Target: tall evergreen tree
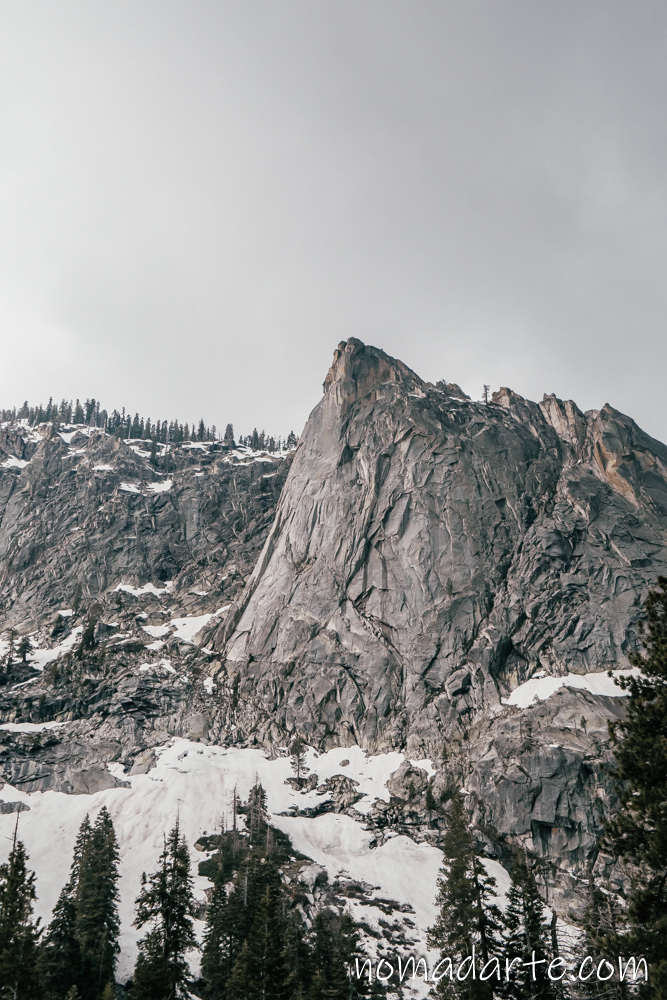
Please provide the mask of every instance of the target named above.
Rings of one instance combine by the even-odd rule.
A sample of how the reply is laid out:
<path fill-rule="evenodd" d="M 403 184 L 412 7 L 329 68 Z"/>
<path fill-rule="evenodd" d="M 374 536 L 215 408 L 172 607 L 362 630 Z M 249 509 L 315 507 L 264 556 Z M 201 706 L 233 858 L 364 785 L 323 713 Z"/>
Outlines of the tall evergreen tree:
<path fill-rule="evenodd" d="M 477 958 L 485 965 L 497 956 L 499 949 L 499 927 L 500 913 L 493 899 L 496 881 L 488 876 L 481 862 L 475 853 L 462 793 L 458 790 L 453 794 L 448 814 L 448 826 L 443 845 L 444 866 L 438 881 L 438 893 L 437 900 L 440 910 L 436 923 L 429 929 L 428 940 L 430 946 L 439 950 L 444 957 L 456 958 L 459 963 L 471 958 L 474 944 Z M 485 1000 L 493 996 L 497 978 L 490 978 L 483 982 L 469 974 L 462 982 L 444 975 L 438 985 L 437 994 L 441 996 L 463 998 L 467 1000 Z"/>
<path fill-rule="evenodd" d="M 20 657 L 23 664 L 27 664 L 27 658 L 33 650 L 32 642 L 29 635 L 24 635 L 18 647 L 17 652 Z"/>
<path fill-rule="evenodd" d="M 70 990 L 77 989 L 77 998 L 81 974 L 81 958 L 79 946 L 75 931 L 76 913 L 72 890 L 72 885 L 69 881 L 61 892 L 53 912 L 51 922 L 43 939 L 40 956 L 40 967 L 45 997 L 49 1000 L 60 1000 L 68 994 Z"/>
<path fill-rule="evenodd" d="M 302 916 L 297 909 L 293 909 L 287 916 L 285 927 L 285 959 L 287 964 L 291 995 L 297 996 L 300 989 L 304 995 L 306 988 L 312 977 L 312 961 L 310 949 L 306 938 L 305 927 Z"/>
<path fill-rule="evenodd" d="M 118 946 L 119 921 L 117 911 L 117 846 L 112 822 L 107 809 L 102 809 L 93 827 L 87 815 L 80 827 L 75 844 L 69 880 L 61 892 L 42 945 L 40 958 L 45 996 L 52 1000 L 62 1000 L 69 990 L 76 989 L 80 1000 L 97 1000 L 109 982 L 113 982 L 113 972 Z"/>
<path fill-rule="evenodd" d="M 507 981 L 502 984 L 502 996 L 514 1000 L 547 1000 L 555 996 L 555 987 L 546 974 L 550 957 L 548 943 L 549 926 L 544 920 L 544 906 L 533 874 L 528 865 L 525 853 L 519 849 L 515 854 L 511 877 L 511 885 L 508 894 L 508 905 L 503 918 L 506 960 L 511 963 L 516 960 Z M 534 955 L 535 973 L 531 964 Z"/>
<path fill-rule="evenodd" d="M 137 900 L 136 927 L 151 925 L 148 933 L 139 946 L 140 951 L 134 975 L 133 1000 L 173 1000 L 177 997 L 189 996 L 190 975 L 185 953 L 197 946 L 192 918 L 196 914 L 188 849 L 177 822 L 165 841 L 157 870 L 147 878 L 142 876 L 142 889 Z M 158 985 L 161 992 L 155 992 Z"/>
<path fill-rule="evenodd" d="M 229 948 L 230 931 L 228 915 L 228 896 L 225 888 L 226 874 L 220 854 L 213 876 L 213 887 L 207 913 L 202 955 L 202 975 L 206 982 L 206 1000 L 223 1000 L 226 982 L 231 972 L 232 967 L 230 963 Z"/>
<path fill-rule="evenodd" d="M 289 974 L 284 955 L 284 921 L 281 910 L 281 895 L 276 886 L 267 885 L 258 907 L 250 932 L 227 985 L 226 1000 L 289 1000 L 290 987 Z"/>
<path fill-rule="evenodd" d="M 292 768 L 298 780 L 301 778 L 301 774 L 304 770 L 306 765 L 306 746 L 302 738 L 297 736 L 292 743 L 290 749 L 290 759 Z"/>
<path fill-rule="evenodd" d="M 649 965 L 651 982 L 643 991 L 654 1000 L 667 999 L 667 805 L 667 577 L 659 577 L 657 590 L 650 592 L 645 603 L 647 622 L 641 633 L 644 655 L 636 654 L 630 657 L 631 664 L 641 669 L 641 675 L 622 679 L 621 686 L 629 692 L 624 721 L 610 725 L 610 732 L 615 745 L 616 773 L 621 793 L 620 810 L 606 829 L 605 840 L 610 850 L 631 866 L 632 886 L 628 909 L 629 930 L 621 937 L 619 943 L 625 953 L 644 956 Z"/>
<path fill-rule="evenodd" d="M 0 984 L 14 1000 L 41 1000 L 41 990 L 38 982 L 36 964 L 37 946 L 39 935 L 38 923 L 33 920 L 33 904 L 36 897 L 34 873 L 27 869 L 28 857 L 23 843 L 17 840 L 15 832 L 12 848 L 7 862 L 0 866 Z"/>
<path fill-rule="evenodd" d="M 609 975 L 609 967 L 613 968 L 617 966 L 618 957 L 621 953 L 619 946 L 618 935 L 621 916 L 615 895 L 608 891 L 603 892 L 597 882 L 591 868 L 588 874 L 588 901 L 583 921 L 583 934 L 575 950 L 575 962 L 581 969 L 581 964 L 589 955 L 593 960 L 593 965 L 596 969 L 601 961 L 609 964 L 603 967 L 603 976 Z M 601 980 L 595 974 L 569 987 L 573 997 L 590 999 L 596 997 L 611 1000 L 625 1000 L 628 994 L 626 985 L 613 977 Z"/>
<path fill-rule="evenodd" d="M 80 988 L 82 1000 L 98 1000 L 108 983 L 113 982 L 116 957 L 119 951 L 118 939 L 120 928 L 118 912 L 118 847 L 111 817 L 104 806 L 85 840 L 78 865 L 76 889 L 74 894 L 75 912 L 75 931 L 80 950 L 82 982 Z"/>
<path fill-rule="evenodd" d="M 351 929 L 348 925 L 349 918 L 342 917 L 342 921 L 331 913 L 324 912 L 318 914 L 313 925 L 313 945 L 312 962 L 314 975 L 311 992 L 335 1000 L 347 1000 L 351 993 L 351 984 L 347 974 L 347 964 L 355 948 L 354 934 L 350 937 Z M 341 926 L 343 920 L 345 925 Z"/>

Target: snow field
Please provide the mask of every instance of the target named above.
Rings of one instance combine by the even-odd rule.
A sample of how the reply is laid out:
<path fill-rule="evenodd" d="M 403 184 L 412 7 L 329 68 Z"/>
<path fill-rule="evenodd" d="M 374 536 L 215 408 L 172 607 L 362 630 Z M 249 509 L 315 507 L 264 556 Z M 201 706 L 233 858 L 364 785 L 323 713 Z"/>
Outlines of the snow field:
<path fill-rule="evenodd" d="M 271 822 L 290 836 L 296 849 L 326 869 L 331 878 L 341 874 L 375 886 L 374 897 L 408 903 L 416 911 L 405 915 L 416 923 L 416 928 L 404 927 L 416 953 L 424 953 L 426 929 L 435 919 L 436 878 L 443 859 L 440 850 L 428 844 L 417 844 L 405 836 L 395 836 L 376 849 L 370 847 L 371 835 L 350 816 L 327 814 L 312 819 L 278 814 L 324 800 L 314 793 L 302 794 L 284 781 L 294 775 L 288 757 L 269 760 L 261 750 L 207 746 L 184 739 L 173 739 L 157 750 L 157 765 L 145 775 L 125 775 L 120 764 L 109 764 L 110 772 L 130 786 L 103 790 L 92 795 L 68 795 L 54 791 L 26 793 L 7 785 L 0 789 L 0 800 L 25 802 L 31 810 L 20 814 L 19 835 L 25 843 L 38 880 L 36 912 L 45 924 L 67 879 L 77 831 L 86 813 L 94 817 L 102 806 L 107 806 L 113 818 L 121 852 L 120 911 L 122 925 L 118 974 L 121 981 L 130 976 L 136 957 L 136 945 L 141 933 L 131 925 L 142 872 L 154 870 L 165 836 L 178 817 L 190 850 L 194 869 L 205 856 L 193 849 L 199 836 L 231 826 L 234 790 L 244 800 L 257 780 L 266 788 Z M 359 783 L 369 802 L 375 797 L 389 799 L 385 782 L 405 759 L 400 752 L 369 757 L 359 747 L 346 747 L 321 754 L 308 750 L 307 767 L 316 771 L 321 781 L 335 774 L 347 774 Z M 385 917 L 381 909 L 350 900 L 352 915 L 372 925 Z M 0 815 L 0 860 L 7 856 L 16 815 Z M 210 881 L 196 875 L 196 894 L 201 898 Z M 495 862 L 485 862 L 497 876 L 504 871 Z M 197 931 L 201 935 L 204 923 L 198 922 Z M 193 954 L 193 970 L 199 958 Z"/>

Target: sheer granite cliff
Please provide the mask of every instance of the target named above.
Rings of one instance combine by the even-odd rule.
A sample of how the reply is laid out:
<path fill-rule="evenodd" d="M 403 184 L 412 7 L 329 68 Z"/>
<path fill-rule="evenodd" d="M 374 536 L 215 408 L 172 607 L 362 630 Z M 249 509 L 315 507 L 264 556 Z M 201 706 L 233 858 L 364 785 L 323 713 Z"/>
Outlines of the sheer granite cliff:
<path fill-rule="evenodd" d="M 483 710 L 499 708 L 502 697 L 539 670 L 551 676 L 621 668 L 637 645 L 637 626 L 647 589 L 667 567 L 667 449 L 610 406 L 584 414 L 572 403 L 548 396 L 538 405 L 502 388 L 488 405 L 470 401 L 454 386 L 428 384 L 386 353 L 353 339 L 339 345 L 325 383 L 325 393 L 304 429 L 266 544 L 244 592 L 213 637 L 228 675 L 238 675 L 244 730 L 299 732 L 318 746 L 345 738 L 370 748 L 405 746 L 416 754 L 435 751 L 462 716 L 472 720 Z"/>
<path fill-rule="evenodd" d="M 583 414 L 574 403 L 547 396 L 537 405 L 503 388 L 486 404 L 472 401 L 453 383 L 430 384 L 382 351 L 352 339 L 338 346 L 324 388 L 293 455 L 271 457 L 213 445 L 182 447 L 152 463 L 144 443 L 120 441 L 95 431 L 0 426 L 0 628 L 17 630 L 16 640 L 0 636 L 0 720 L 14 727 L 0 731 L 0 777 L 25 792 L 53 789 L 78 795 L 123 782 L 110 762 L 136 775 L 154 767 L 154 750 L 176 735 L 224 746 L 260 746 L 276 754 L 296 732 L 317 749 L 356 743 L 368 750 L 402 749 L 414 760 L 430 757 L 437 773 L 407 764 L 391 778 L 389 803 L 378 799 L 365 819 L 380 842 L 390 830 L 438 843 L 446 826 L 447 803 L 453 782 L 463 785 L 479 842 L 487 854 L 506 862 L 512 844 L 522 843 L 545 863 L 545 883 L 561 912 L 581 903 L 569 875 L 595 860 L 603 820 L 616 806 L 606 723 L 623 715 L 623 694 L 610 683 L 576 690 L 570 682 L 536 702 L 515 695 L 528 680 L 604 673 L 629 665 L 647 591 L 667 569 L 667 449 L 610 406 Z M 323 808 L 353 811 L 357 793 L 339 774 L 342 792 Z M 22 634 L 39 647 L 22 663 L 15 649 Z"/>

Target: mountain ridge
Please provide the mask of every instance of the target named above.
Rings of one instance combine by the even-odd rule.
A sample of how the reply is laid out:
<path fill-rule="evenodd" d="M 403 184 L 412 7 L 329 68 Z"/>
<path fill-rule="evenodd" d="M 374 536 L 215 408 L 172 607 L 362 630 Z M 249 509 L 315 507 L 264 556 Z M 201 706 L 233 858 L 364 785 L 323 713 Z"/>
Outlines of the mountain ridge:
<path fill-rule="evenodd" d="M 537 405 L 504 388 L 493 395 L 491 404 L 469 402 L 427 382 L 383 352 L 352 339 L 339 345 L 325 382 L 325 393 L 304 429 L 263 551 L 243 593 L 210 641 L 229 667 L 246 676 L 252 697 L 266 689 L 265 718 L 280 716 L 288 730 L 301 726 L 309 739 L 326 741 L 328 720 L 368 747 L 401 746 L 408 728 L 414 753 L 431 750 L 434 724 L 441 735 L 456 715 L 499 704 L 501 696 L 540 668 L 554 674 L 626 666 L 628 653 L 637 648 L 637 627 L 648 586 L 667 567 L 667 448 L 643 433 L 632 420 L 609 406 L 586 414 L 550 395 Z M 288 700 L 305 696 L 309 683 L 322 688 L 319 705 L 311 699 L 301 715 Z M 452 712 L 457 690 L 464 701 Z M 338 708 L 327 717 L 326 702 Z M 383 724 L 390 703 L 393 717 Z"/>
<path fill-rule="evenodd" d="M 182 738 L 216 747 L 261 748 L 274 759 L 296 733 L 318 752 L 355 745 L 370 753 L 402 752 L 406 758 L 387 786 L 390 795 L 364 810 L 363 822 L 378 844 L 397 832 L 419 842 L 441 843 L 452 782 L 463 787 L 479 850 L 507 866 L 513 846 L 523 845 L 541 865 L 551 900 L 562 915 L 583 904 L 569 871 L 584 873 L 592 862 L 620 886 L 623 877 L 597 847 L 604 819 L 616 809 L 607 723 L 623 716 L 623 694 L 605 674 L 624 669 L 638 644 L 645 594 L 667 567 L 667 449 L 610 406 L 583 414 L 574 403 L 547 396 L 537 404 L 503 388 L 488 403 L 471 401 L 454 383 L 426 383 L 401 362 L 353 338 L 337 347 L 322 395 L 293 453 L 270 454 L 206 441 L 160 446 L 152 460 L 145 441 L 108 436 L 102 429 L 2 426 L 0 446 L 0 611 L 6 632 L 0 643 L 0 718 L 0 777 L 24 794 L 100 795 L 154 769 L 162 747 Z M 356 819 L 353 789 L 341 771 L 330 809 Z M 30 641 L 24 657 L 16 649 L 20 638 Z"/>

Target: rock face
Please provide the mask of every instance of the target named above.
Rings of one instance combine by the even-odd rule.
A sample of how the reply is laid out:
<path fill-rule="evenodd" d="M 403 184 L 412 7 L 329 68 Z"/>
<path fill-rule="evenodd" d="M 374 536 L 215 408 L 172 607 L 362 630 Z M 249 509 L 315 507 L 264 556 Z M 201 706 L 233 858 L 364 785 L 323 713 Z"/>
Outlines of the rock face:
<path fill-rule="evenodd" d="M 41 725 L 55 721 L 63 725 L 44 732 L 0 732 L 0 778 L 25 792 L 53 790 L 78 794 L 118 785 L 107 766 L 112 763 L 141 774 L 155 763 L 150 749 L 175 735 L 203 741 L 213 723 L 215 737 L 227 738 L 215 724 L 218 710 L 209 673 L 212 657 L 193 642 L 194 634 L 215 614 L 220 618 L 244 585 L 266 538 L 292 454 L 270 455 L 241 448 L 230 451 L 212 442 L 173 446 L 153 464 L 144 441 L 124 441 L 85 427 L 59 429 L 47 423 L 33 429 L 17 422 L 0 426 L 0 723 Z M 92 623 L 95 635 L 88 649 L 81 649 L 82 632 Z M 18 648 L 26 635 L 31 646 L 23 663 Z"/>
<path fill-rule="evenodd" d="M 163 586 L 167 580 L 195 606 L 199 590 L 220 603 L 235 596 L 250 572 L 268 532 L 290 460 L 281 457 L 243 458 L 243 449 L 231 455 L 216 442 L 175 446 L 152 466 L 145 441 L 126 442 L 89 428 L 62 433 L 48 424 L 42 432 L 28 428 L 0 428 L 0 628 L 33 623 L 50 610 L 86 606 L 121 584 Z"/>
<path fill-rule="evenodd" d="M 518 842 L 543 861 L 545 884 L 561 914 L 579 903 L 569 873 L 594 861 L 603 819 L 615 806 L 607 723 L 623 714 L 623 699 L 598 681 L 605 671 L 628 666 L 647 591 L 667 569 L 667 449 L 610 406 L 586 413 L 550 395 L 537 405 L 503 388 L 486 404 L 471 401 L 455 383 L 426 383 L 399 361 L 352 338 L 341 344 L 293 458 L 225 451 L 217 444 L 182 446 L 152 464 L 146 447 L 91 431 L 0 426 L 0 629 L 16 629 L 0 636 L 0 721 L 0 778 L 23 792 L 56 790 L 80 795 L 122 783 L 121 773 L 143 774 L 155 767 L 155 749 L 175 735 L 222 745 L 278 747 L 297 733 L 318 749 L 357 743 L 368 750 L 405 749 L 410 759 L 389 780 L 389 802 L 379 799 L 363 814 L 378 843 L 397 831 L 439 843 L 453 784 L 461 785 L 483 851 L 505 863 Z M 353 812 L 361 792 L 341 773 L 315 786 L 323 801 L 304 810 Z M 598 674 L 575 691 L 571 680 L 533 705 L 515 690 L 528 680 Z M 21 658 L 18 640 L 28 634 L 35 649 Z"/>
<path fill-rule="evenodd" d="M 667 449 L 610 406 L 586 414 L 552 396 L 537 405 L 503 388 L 487 406 L 427 383 L 386 353 L 353 339 L 340 344 L 325 382 L 325 393 L 304 430 L 267 542 L 244 592 L 214 639 L 228 668 L 239 673 L 241 699 L 260 727 L 297 731 L 322 746 L 342 737 L 370 748 L 407 746 L 415 754 L 435 751 L 462 716 L 474 718 L 540 669 L 548 674 L 584 673 L 623 666 L 637 643 L 637 623 L 648 587 L 667 566 Z"/>

